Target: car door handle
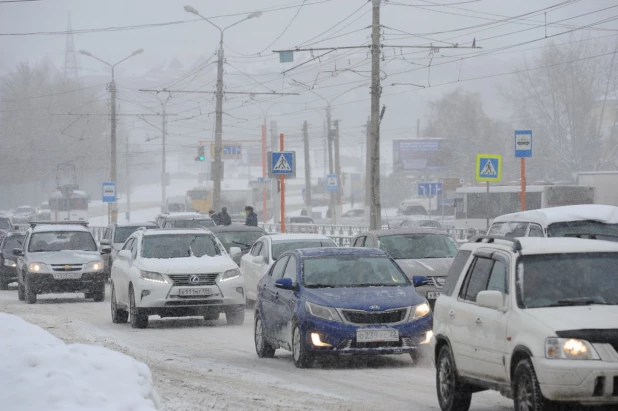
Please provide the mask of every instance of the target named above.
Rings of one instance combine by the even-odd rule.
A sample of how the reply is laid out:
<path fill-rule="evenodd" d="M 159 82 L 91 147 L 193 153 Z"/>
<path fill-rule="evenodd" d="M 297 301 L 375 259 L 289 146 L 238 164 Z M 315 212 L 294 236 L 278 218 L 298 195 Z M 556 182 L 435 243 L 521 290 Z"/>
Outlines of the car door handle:
<path fill-rule="evenodd" d="M 454 310 L 450 310 L 448 313 L 448 315 L 450 318 L 454 318 L 455 317 L 455 313 Z"/>
<path fill-rule="evenodd" d="M 479 316 L 475 321 L 476 324 L 478 325 L 482 325 L 482 320 Z"/>

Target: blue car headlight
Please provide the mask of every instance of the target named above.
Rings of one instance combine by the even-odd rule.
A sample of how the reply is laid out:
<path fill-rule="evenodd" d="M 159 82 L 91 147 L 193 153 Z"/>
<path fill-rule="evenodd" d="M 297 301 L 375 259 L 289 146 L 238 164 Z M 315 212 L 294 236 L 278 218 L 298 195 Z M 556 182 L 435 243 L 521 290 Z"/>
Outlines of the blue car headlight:
<path fill-rule="evenodd" d="M 305 308 L 308 313 L 316 317 L 327 320 L 332 321 L 338 322 L 342 322 L 342 320 L 335 308 L 329 307 L 316 304 L 305 301 Z"/>
<path fill-rule="evenodd" d="M 431 313 L 431 309 L 426 299 L 423 303 L 411 307 L 410 312 L 409 321 L 413 321 L 423 317 Z"/>

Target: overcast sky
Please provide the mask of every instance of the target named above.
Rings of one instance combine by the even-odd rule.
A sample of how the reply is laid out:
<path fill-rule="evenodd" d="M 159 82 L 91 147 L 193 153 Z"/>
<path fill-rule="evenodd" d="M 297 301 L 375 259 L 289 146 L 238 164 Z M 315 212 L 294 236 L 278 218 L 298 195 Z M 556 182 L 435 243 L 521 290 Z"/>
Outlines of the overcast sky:
<path fill-rule="evenodd" d="M 214 90 L 216 66 L 211 64 L 185 78 L 181 77 L 196 63 L 204 63 L 216 49 L 220 34 L 214 27 L 182 9 L 188 3 L 219 26 L 228 26 L 252 11 L 265 11 L 260 18 L 248 20 L 226 32 L 224 40 L 227 60 L 225 82 L 227 91 L 277 92 L 301 92 L 301 95 L 278 98 L 254 96 L 265 112 L 273 102 L 282 101 L 269 110 L 269 117 L 279 121 L 281 130 L 292 135 L 299 135 L 303 119 L 310 121 L 312 133 L 321 135 L 324 102 L 292 80 L 314 87 L 314 91 L 328 100 L 355 86 L 362 86 L 337 99 L 333 106 L 333 119 L 341 119 L 342 145 L 353 151 L 357 149 L 369 111 L 369 79 L 370 62 L 367 49 L 338 50 L 285 74 L 280 73 L 310 59 L 310 53 L 295 53 L 295 62 L 282 64 L 272 50 L 304 45 L 308 47 L 359 46 L 370 42 L 371 3 L 364 0 L 238 0 L 216 1 L 192 0 L 48 0 L 8 3 L 0 1 L 0 73 L 11 69 L 20 61 L 36 62 L 46 57 L 62 70 L 64 63 L 66 34 L 50 34 L 66 30 L 69 11 L 71 15 L 76 50 L 85 49 L 104 60 L 116 62 L 140 47 L 146 52 L 125 62 L 118 70 L 119 90 L 124 90 L 123 110 L 144 110 L 144 106 L 153 107 L 153 98 L 136 90 L 141 87 L 155 87 L 181 79 L 176 86 L 184 90 Z M 546 34 L 550 36 L 618 16 L 618 3 L 614 0 L 487 0 L 477 1 L 451 0 L 393 0 L 383 2 L 381 23 L 384 27 L 383 45 L 449 45 L 470 46 L 474 38 L 483 50 L 441 49 L 432 57 L 427 49 L 384 48 L 382 102 L 387 108 L 382 127 L 385 139 L 416 137 L 416 118 L 423 120 L 429 102 L 458 87 L 482 93 L 486 110 L 490 115 L 506 119 L 511 115 L 496 91 L 496 84 L 508 84 L 510 75 L 446 85 L 439 84 L 512 71 L 528 62 L 532 65 L 540 47 L 568 41 L 568 34 L 544 39 Z M 178 140 L 188 144 L 200 138 L 210 138 L 212 131 L 212 96 L 176 93 L 168 104 L 168 112 L 179 114 L 169 130 Z M 248 96 L 228 95 L 225 104 L 226 139 L 258 137 L 262 114 Z M 109 81 L 109 72 L 100 62 L 78 54 L 83 82 L 97 84 Z M 612 42 L 618 35 L 618 21 L 610 21 L 588 32 L 590 37 L 605 37 Z M 175 57 L 186 69 L 148 76 L 148 71 L 166 66 Z M 460 58 L 536 39 L 542 40 L 482 57 Z M 171 22 L 183 23 L 130 30 L 96 31 L 103 28 L 133 26 Z M 498 20 L 531 12 L 521 19 L 502 22 Z M 47 34 L 7 35 L 42 32 Z M 560 26 L 551 23 L 566 19 Z M 426 66 L 431 60 L 431 76 Z M 544 28 L 545 12 L 549 26 Z M 314 57 L 326 52 L 314 51 Z"/>

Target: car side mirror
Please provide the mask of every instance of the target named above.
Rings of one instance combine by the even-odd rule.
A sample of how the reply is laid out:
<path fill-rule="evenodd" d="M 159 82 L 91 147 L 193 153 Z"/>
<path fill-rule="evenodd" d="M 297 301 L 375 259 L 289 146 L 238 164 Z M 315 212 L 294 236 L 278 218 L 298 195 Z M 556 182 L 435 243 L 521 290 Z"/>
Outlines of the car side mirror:
<path fill-rule="evenodd" d="M 126 261 L 130 261 L 130 260 L 132 257 L 132 255 L 130 251 L 128 250 L 121 250 L 118 254 L 118 259 Z"/>
<path fill-rule="evenodd" d="M 294 290 L 295 288 L 295 284 L 294 284 L 292 279 L 290 278 L 279 278 L 275 283 L 275 287 L 278 288 L 286 290 Z"/>
<path fill-rule="evenodd" d="M 265 264 L 265 260 L 263 256 L 254 256 L 252 260 L 254 264 Z"/>
<path fill-rule="evenodd" d="M 429 280 L 427 277 L 423 276 L 413 276 L 413 284 L 415 287 L 419 287 L 424 286 L 429 284 Z"/>
<path fill-rule="evenodd" d="M 478 293 L 477 296 L 476 302 L 478 306 L 487 308 L 499 311 L 503 311 L 504 307 L 504 295 L 502 292 L 495 290 L 486 290 Z"/>
<path fill-rule="evenodd" d="M 112 248 L 109 246 L 105 246 L 101 247 L 100 253 L 103 255 L 110 254 L 112 252 Z"/>
<path fill-rule="evenodd" d="M 100 241 L 100 245 L 111 245 L 111 240 L 109 239 L 101 239 Z"/>
<path fill-rule="evenodd" d="M 240 247 L 231 247 L 230 250 L 230 255 L 232 259 L 234 259 L 241 255 L 242 251 Z"/>
<path fill-rule="evenodd" d="M 23 256 L 24 254 L 22 249 L 16 248 L 12 250 L 12 252 L 14 256 Z"/>

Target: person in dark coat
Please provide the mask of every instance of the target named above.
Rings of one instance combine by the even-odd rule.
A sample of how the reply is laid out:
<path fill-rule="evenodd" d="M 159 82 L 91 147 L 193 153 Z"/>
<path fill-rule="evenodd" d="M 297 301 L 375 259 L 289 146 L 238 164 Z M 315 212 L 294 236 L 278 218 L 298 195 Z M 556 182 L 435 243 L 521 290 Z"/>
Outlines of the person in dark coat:
<path fill-rule="evenodd" d="M 307 210 L 304 207 L 301 211 L 300 215 L 303 216 L 307 216 L 308 214 Z"/>
<path fill-rule="evenodd" d="M 211 209 L 208 213 L 209 215 L 216 225 L 220 225 L 220 218 L 219 214 L 216 213 L 212 210 Z"/>
<path fill-rule="evenodd" d="M 228 226 L 232 224 L 232 221 L 230 216 L 227 211 L 227 207 L 223 207 L 221 211 L 218 216 L 219 218 L 219 224 L 224 226 Z"/>
<path fill-rule="evenodd" d="M 245 225 L 250 226 L 258 226 L 258 219 L 257 215 L 254 211 L 253 207 L 249 206 L 248 205 L 245 209 L 247 216 Z"/>

